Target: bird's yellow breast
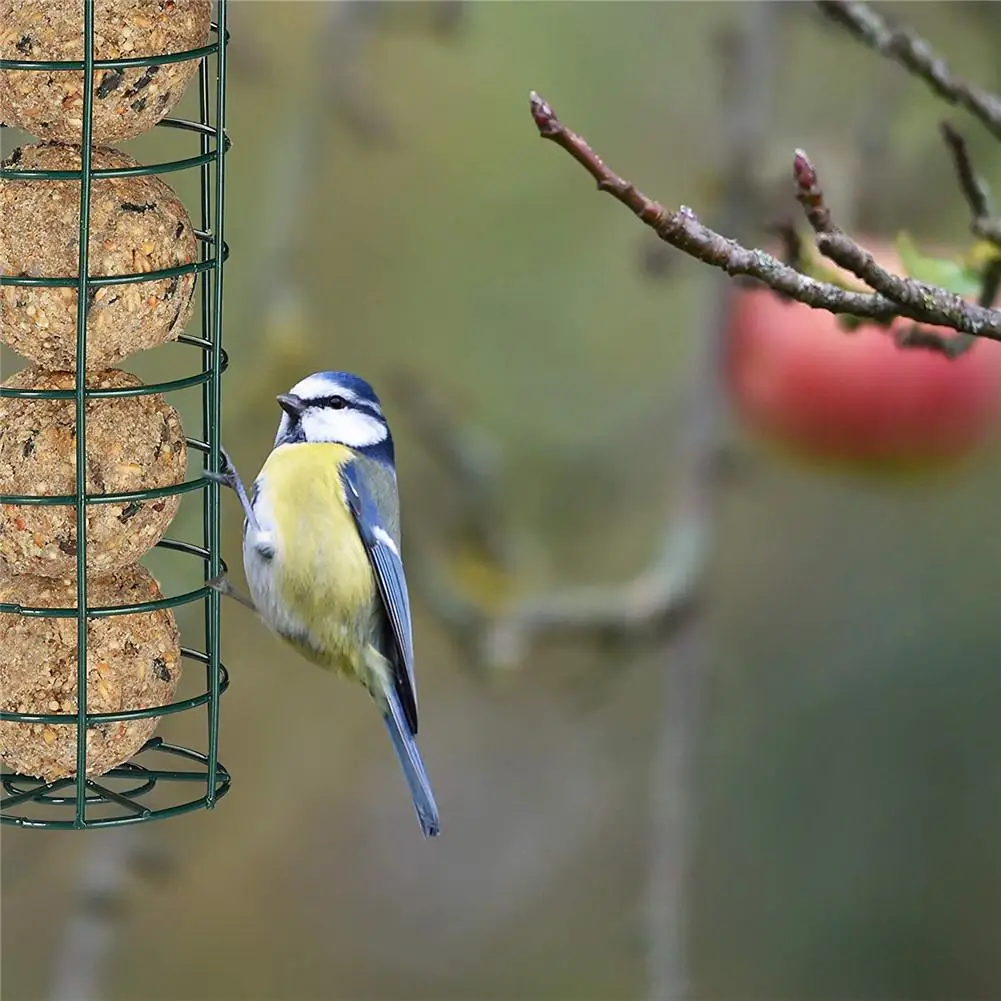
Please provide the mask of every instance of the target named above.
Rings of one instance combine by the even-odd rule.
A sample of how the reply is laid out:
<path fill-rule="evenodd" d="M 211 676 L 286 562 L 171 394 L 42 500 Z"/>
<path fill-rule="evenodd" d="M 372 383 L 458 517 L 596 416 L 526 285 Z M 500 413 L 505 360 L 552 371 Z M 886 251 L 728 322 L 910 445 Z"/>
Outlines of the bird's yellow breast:
<path fill-rule="evenodd" d="M 345 499 L 340 469 L 353 455 L 345 446 L 326 443 L 302 443 L 280 447 L 272 452 L 261 471 L 262 489 L 258 499 L 265 502 L 270 520 L 278 529 L 274 563 L 275 585 L 285 603 L 309 633 L 305 644 L 289 637 L 308 659 L 350 674 L 363 674 L 364 648 L 369 639 L 375 609 L 376 585 L 368 557 Z"/>

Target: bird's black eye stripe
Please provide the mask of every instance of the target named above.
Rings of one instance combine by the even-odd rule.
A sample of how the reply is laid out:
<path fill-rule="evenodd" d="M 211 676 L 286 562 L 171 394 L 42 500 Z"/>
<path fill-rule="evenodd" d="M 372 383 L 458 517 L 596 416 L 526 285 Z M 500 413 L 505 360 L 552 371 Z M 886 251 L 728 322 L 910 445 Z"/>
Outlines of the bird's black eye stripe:
<path fill-rule="evenodd" d="M 328 407 L 332 409 L 344 409 L 348 405 L 346 400 L 342 396 L 334 395 L 320 400 L 321 406 Z"/>

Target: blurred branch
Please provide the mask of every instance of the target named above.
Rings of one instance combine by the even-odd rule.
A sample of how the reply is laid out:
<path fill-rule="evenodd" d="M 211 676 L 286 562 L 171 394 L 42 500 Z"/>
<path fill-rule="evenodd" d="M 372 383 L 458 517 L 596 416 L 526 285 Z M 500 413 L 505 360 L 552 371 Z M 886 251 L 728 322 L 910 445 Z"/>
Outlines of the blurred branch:
<path fill-rule="evenodd" d="M 318 31 L 319 47 L 317 62 L 321 76 L 320 90 L 327 110 L 332 110 L 353 133 L 364 142 L 384 146 L 394 139 L 394 130 L 388 117 L 372 100 L 362 67 L 362 60 L 374 34 L 378 17 L 382 14 L 385 0 L 332 0 L 324 6 Z"/>
<path fill-rule="evenodd" d="M 649 869 L 647 883 L 647 997 L 652 1001 L 672 1001 L 691 995 L 690 885 L 697 813 L 697 754 L 703 728 L 705 667 L 711 644 L 707 609 L 701 604 L 675 628 L 660 654 L 665 672 L 661 722 L 650 777 Z M 724 40 L 717 57 L 722 67 L 723 133 L 723 197 L 717 225 L 746 239 L 751 236 L 760 199 L 754 183 L 772 115 L 776 64 L 778 58 L 779 4 L 772 2 L 746 4 L 733 34 Z M 702 540 L 702 577 L 710 560 L 720 489 L 719 462 L 727 412 L 723 375 L 723 354 L 736 288 L 721 275 L 708 277 L 698 342 L 699 352 L 681 452 L 681 509 Z"/>
<path fill-rule="evenodd" d="M 328 112 L 332 90 L 351 79 L 358 57 L 356 47 L 362 43 L 358 31 L 352 28 L 353 18 L 368 16 L 354 9 L 360 5 L 352 0 L 335 0 L 318 9 L 319 24 L 313 42 L 312 75 L 307 78 L 304 92 L 296 96 L 282 120 L 281 133 L 273 148 L 260 221 L 259 256 L 252 264 L 251 296 L 247 309 L 248 323 L 261 340 L 265 362 L 246 375 L 249 381 L 234 406 L 256 406 L 256 401 L 272 392 L 277 381 L 282 386 L 298 380 L 303 356 L 308 348 L 309 313 L 301 263 L 304 232 L 309 225 L 311 198 L 329 162 L 323 151 L 330 132 Z M 342 94 L 337 101 L 347 100 Z"/>
<path fill-rule="evenodd" d="M 959 184 L 971 211 L 971 232 L 1001 249 L 1001 217 L 996 217 L 989 188 L 985 180 L 977 174 L 973 166 L 965 139 L 949 122 L 943 121 L 940 126 L 941 132 L 951 155 Z"/>
<path fill-rule="evenodd" d="M 447 404 L 426 382 L 403 371 L 397 371 L 392 378 L 392 390 L 397 400 L 408 413 L 412 426 L 426 448 L 447 470 L 460 505 L 460 514 L 454 535 L 470 544 L 496 566 L 509 571 L 512 559 L 509 535 L 504 529 L 503 506 L 500 501 L 499 490 L 502 467 L 502 455 L 498 443 L 466 421 L 460 421 Z"/>
<path fill-rule="evenodd" d="M 254 30 L 255 16 L 249 4 L 233 3 L 227 11 L 227 17 L 231 39 L 228 46 L 228 66 L 249 83 L 273 83 L 273 68 Z M 212 19 L 218 21 L 218 0 L 213 5 Z"/>
<path fill-rule="evenodd" d="M 373 102 L 363 63 L 381 17 L 392 12 L 394 5 L 384 0 L 328 0 L 321 27 L 322 51 L 318 61 L 323 77 L 322 89 L 328 110 L 332 110 L 355 136 L 368 144 L 385 146 L 395 141 L 396 135 L 393 123 L 385 111 Z M 426 30 L 439 39 L 453 38 L 468 15 L 466 0 L 433 0 Z"/>
<path fill-rule="evenodd" d="M 722 353 L 735 290 L 728 280 L 713 277 L 708 283 L 697 339 L 699 350 L 680 449 L 676 493 L 650 564 L 633 579 L 622 584 L 573 587 L 516 599 L 493 613 L 463 593 L 441 560 L 421 560 L 422 593 L 445 624 L 473 647 L 480 663 L 491 667 L 518 663 L 545 640 L 574 638 L 595 640 L 613 636 L 636 641 L 660 637 L 658 658 L 663 666 L 662 714 L 650 770 L 649 869 L 645 899 L 648 996 L 656 1001 L 680 998 L 689 991 L 689 885 L 694 824 L 697 750 L 702 728 L 702 688 L 708 640 L 707 622 L 700 600 L 712 550 L 726 408 L 722 379 Z M 720 64 L 724 71 L 725 122 L 721 225 L 743 234 L 750 231 L 757 203 L 751 180 L 770 112 L 777 11 L 772 3 L 747 4 L 740 32 L 721 41 Z M 471 445 L 455 416 L 411 388 L 406 406 L 428 449 L 445 463 L 459 489 L 495 528 L 498 523 L 491 514 L 499 486 L 496 465 L 483 466 L 483 441 Z"/>
<path fill-rule="evenodd" d="M 1001 97 L 974 86 L 954 75 L 943 58 L 922 38 L 911 29 L 890 26 L 886 20 L 868 4 L 857 0 L 816 0 L 818 8 L 833 21 L 848 30 L 851 35 L 882 55 L 899 63 L 915 76 L 924 81 L 940 99 L 964 109 L 974 116 L 997 138 L 1001 139 Z"/>
<path fill-rule="evenodd" d="M 92 832 L 88 835 L 79 869 L 79 875 L 54 963 L 49 1001 L 103 1001 L 112 994 L 108 983 L 115 945 L 127 908 L 127 900 L 134 877 L 163 873 L 171 861 L 162 849 L 151 841 L 148 833 L 135 825 L 127 826 Z"/>
<path fill-rule="evenodd" d="M 447 38 L 456 35 L 469 15 L 468 4 L 470 0 L 433 0 L 433 13 L 431 26 L 433 33 L 440 37 Z"/>
<path fill-rule="evenodd" d="M 633 636 L 669 625 L 694 602 L 707 552 L 706 528 L 695 492 L 682 490 L 680 501 L 652 564 L 629 583 L 575 587 L 512 600 L 494 612 L 456 586 L 442 558 L 423 557 L 420 571 L 423 593 L 439 619 L 469 644 L 477 660 L 486 668 L 510 667 L 524 660 L 530 647 L 544 641 L 579 636 L 597 638 Z M 483 436 L 470 437 L 467 429 L 423 389 L 420 396 L 413 392 L 400 396 L 428 450 L 442 458 L 470 520 L 453 527 L 449 544 L 480 543 L 502 570 L 510 570 L 511 540 L 499 515 L 499 466 L 494 464 L 497 446 Z"/>
<path fill-rule="evenodd" d="M 303 93 L 290 100 L 287 114 L 283 116 L 280 135 L 273 145 L 259 222 L 261 236 L 257 258 L 250 267 L 254 278 L 248 283 L 252 291 L 247 313 L 253 324 L 261 324 L 265 339 L 286 340 L 297 330 L 294 320 L 302 311 L 301 265 L 299 260 L 304 228 L 308 223 L 307 206 L 320 174 L 327 164 L 322 152 L 327 130 L 323 126 L 323 102 L 318 84 L 307 82 Z M 324 54 L 324 37 L 321 31 L 315 40 L 315 63 L 319 66 Z M 325 10 L 322 16 L 325 26 L 333 15 Z M 269 365 L 265 365 L 257 372 L 267 378 Z M 330 3 L 328 8 L 339 8 L 341 3 Z M 258 399 L 257 392 L 248 395 Z"/>
<path fill-rule="evenodd" d="M 234 406 L 248 406 L 287 380 L 297 381 L 304 358 L 310 347 L 309 299 L 300 262 L 305 231 L 310 224 L 312 196 L 331 163 L 325 151 L 333 116 L 365 143 L 384 145 L 393 140 L 394 130 L 385 113 L 374 104 L 364 72 L 364 60 L 382 14 L 389 5 L 383 0 L 331 0 L 317 7 L 315 30 L 311 39 L 312 54 L 303 92 L 293 96 L 282 119 L 282 132 L 273 149 L 260 226 L 260 256 L 252 265 L 252 298 L 247 309 L 248 325 L 258 330 L 266 363 L 255 368 Z M 457 25 L 466 11 L 462 0 L 438 0 L 434 6 L 436 17 L 432 30 L 444 29 L 445 22 Z"/>
<path fill-rule="evenodd" d="M 905 78 L 900 74 L 890 72 L 888 67 L 881 67 L 887 71 L 877 75 L 871 97 L 860 111 L 856 126 L 856 143 L 858 160 L 853 179 L 855 188 L 853 197 L 843 211 L 846 215 L 844 223 L 847 228 L 855 228 L 862 220 L 868 232 L 876 232 L 888 226 L 892 201 L 888 194 L 899 187 L 900 178 L 894 174 L 893 137 L 892 123 L 899 109 L 904 92 Z"/>
<path fill-rule="evenodd" d="M 870 253 L 833 224 L 824 203 L 812 204 L 812 188 L 820 195 L 816 171 L 802 150 L 795 153 L 794 169 L 800 200 L 815 231 L 816 246 L 822 254 L 865 281 L 875 292 L 856 292 L 806 276 L 762 250 L 748 248 L 704 225 L 687 206 L 673 212 L 644 195 L 631 183 L 612 171 L 581 136 L 567 128 L 544 99 L 534 92 L 531 96 L 531 113 L 541 137 L 555 143 L 572 156 L 597 182 L 599 191 L 607 192 L 627 207 L 666 242 L 697 259 L 736 276 L 742 275 L 757 279 L 774 290 L 812 307 L 886 323 L 900 315 L 928 325 L 943 326 L 960 332 L 1001 340 L 1001 312 L 968 302 L 947 290 L 912 279 L 898 277 L 877 266 Z M 923 345 L 951 354 L 949 340 L 940 337 L 934 345 Z"/>

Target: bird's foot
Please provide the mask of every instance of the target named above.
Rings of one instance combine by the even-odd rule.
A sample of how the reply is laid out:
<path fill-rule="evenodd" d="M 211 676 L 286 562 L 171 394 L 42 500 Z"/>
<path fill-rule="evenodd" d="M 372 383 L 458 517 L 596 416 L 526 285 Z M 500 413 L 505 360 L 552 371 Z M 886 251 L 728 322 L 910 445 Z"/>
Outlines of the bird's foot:
<path fill-rule="evenodd" d="M 223 462 L 223 468 L 219 471 L 203 470 L 203 475 L 208 479 L 230 488 L 239 494 L 242 484 L 234 463 L 228 452 L 221 445 L 219 449 Z"/>
<path fill-rule="evenodd" d="M 252 505 L 242 480 L 230 455 L 221 445 L 220 452 L 223 462 L 223 468 L 217 472 L 205 469 L 202 474 L 205 478 L 230 488 L 235 492 L 239 500 L 248 524 L 259 532 L 260 530 Z"/>
<path fill-rule="evenodd" d="M 224 574 L 220 575 L 206 582 L 206 586 L 226 597 L 230 597 L 253 612 L 257 613 L 257 609 L 252 600 L 241 593 Z"/>

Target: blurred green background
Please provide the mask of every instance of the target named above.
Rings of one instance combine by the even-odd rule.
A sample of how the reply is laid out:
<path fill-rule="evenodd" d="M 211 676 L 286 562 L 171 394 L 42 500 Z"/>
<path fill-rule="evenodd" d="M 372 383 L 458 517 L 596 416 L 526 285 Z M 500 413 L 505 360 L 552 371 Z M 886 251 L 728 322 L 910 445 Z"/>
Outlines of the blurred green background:
<path fill-rule="evenodd" d="M 640 266 L 651 244 L 642 226 L 558 150 L 540 142 L 527 112 L 534 87 L 620 171 L 660 201 L 714 212 L 721 108 L 713 37 L 739 13 L 732 3 L 474 3 L 445 10 L 435 3 L 371 4 L 366 17 L 331 15 L 331 3 L 237 1 L 232 7 L 226 296 L 224 439 L 246 478 L 265 460 L 279 413 L 273 395 L 318 368 L 354 369 L 381 387 L 398 442 L 406 543 L 436 539 L 447 489 L 389 388 L 400 370 L 431 386 L 498 441 L 507 459 L 502 498 L 513 531 L 537 541 L 525 586 L 626 578 L 642 566 L 667 510 L 707 271 L 672 254 L 656 280 Z M 239 606 L 224 608 L 224 656 L 233 680 L 223 704 L 221 758 L 234 775 L 233 792 L 217 807 L 144 830 L 173 860 L 161 880 L 140 882 L 120 920 L 104 991 L 120 1001 L 299 999 L 611 999 L 643 995 L 650 758 L 659 722 L 664 650 L 547 649 L 493 684 L 478 675 L 414 588 L 422 747 L 443 816 L 443 838 L 423 843 L 382 728 L 364 696 L 298 660 Z M 694 996 L 719 1000 L 1001 998 L 997 927 L 1001 917 L 1001 629 L 1001 537 L 995 521 L 1001 462 L 997 446 L 931 483 L 899 485 L 859 481 L 790 464 L 736 434 L 740 472 L 725 488 L 708 609 L 707 702 L 700 740 L 691 924 Z M 811 151 L 835 205 L 863 234 L 907 229 L 932 243 L 964 241 L 968 216 L 936 129 L 945 109 L 922 87 L 821 20 L 809 3 L 783 13 L 774 117 L 765 144 L 773 177 L 783 177 L 795 145 Z M 66 835 L 3 830 L 3 995 L 15 1001 L 46 998 L 77 870 L 101 832 Z M 1001 19 L 994 4 L 892 4 L 985 87 L 1000 84 Z M 872 113 L 882 113 L 887 147 L 881 171 L 859 178 L 859 137 Z M 147 380 L 186 372 L 190 352 L 168 345 L 125 364 Z M 142 161 L 179 155 L 185 140 L 162 129 L 122 147 Z M 984 173 L 1001 186 L 998 146 L 956 112 Z M 154 552 L 146 561 L 165 585 L 186 586 L 202 572 Z M 225 556 L 238 567 L 240 512 L 225 497 Z M 173 716 L 158 732 L 198 745 L 205 722 Z M 172 534 L 197 533 L 198 499 L 189 494 Z M 196 177 L 168 176 L 193 213 L 197 205 Z M 171 401 L 193 422 L 198 395 Z M 5 377 L 21 363 L 3 354 Z"/>

